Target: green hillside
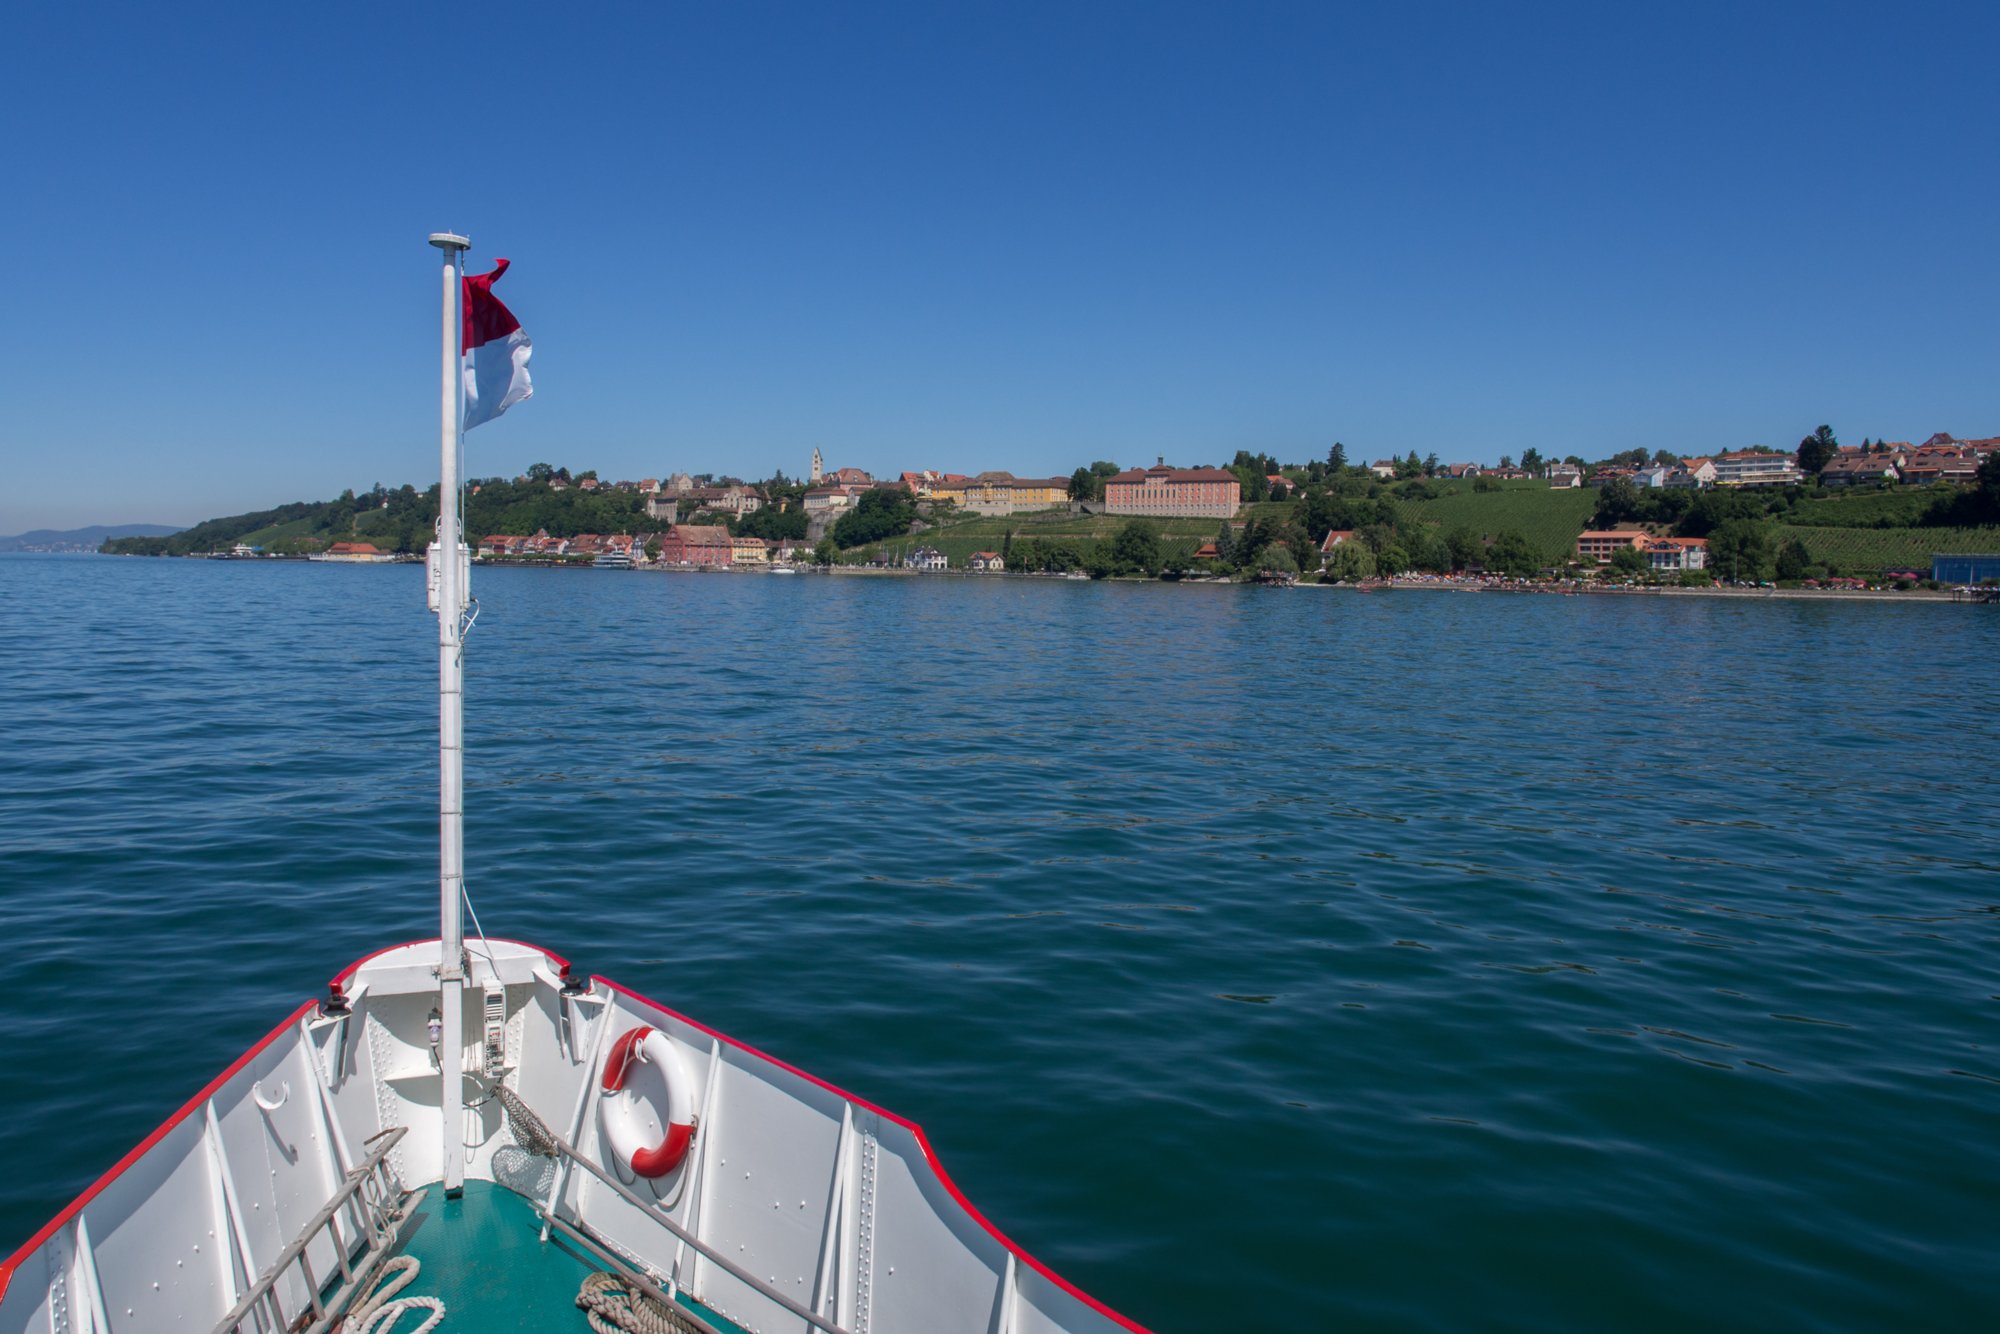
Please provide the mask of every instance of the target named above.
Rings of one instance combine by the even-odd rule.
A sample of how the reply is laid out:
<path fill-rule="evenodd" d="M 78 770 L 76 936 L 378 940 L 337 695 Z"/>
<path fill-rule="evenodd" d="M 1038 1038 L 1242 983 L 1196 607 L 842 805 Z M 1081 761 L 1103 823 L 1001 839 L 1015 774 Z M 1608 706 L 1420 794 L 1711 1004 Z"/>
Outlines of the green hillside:
<path fill-rule="evenodd" d="M 918 546 L 932 546 L 942 552 L 953 567 L 961 567 L 977 551 L 1000 551 L 1010 529 L 1016 541 L 1031 539 L 1075 542 L 1086 553 L 1097 542 L 1111 538 L 1130 520 L 1124 516 L 1074 514 L 1065 509 L 994 517 L 967 517 L 917 535 L 890 539 L 879 546 L 899 558 Z M 1188 554 L 1203 543 L 1213 540 L 1221 526 L 1221 519 L 1150 518 L 1161 534 L 1163 554 Z"/>
<path fill-rule="evenodd" d="M 1437 525 L 1443 533 L 1465 526 L 1486 539 L 1505 531 L 1516 531 L 1551 558 L 1574 552 L 1576 535 L 1583 530 L 1597 505 L 1597 492 L 1587 488 L 1556 490 L 1542 482 L 1512 483 L 1493 491 L 1477 491 L 1465 483 L 1450 483 L 1437 498 L 1428 500 L 1394 500 L 1400 519 Z"/>
<path fill-rule="evenodd" d="M 2000 527 L 1838 528 L 1781 524 L 1774 526 L 1775 541 L 1784 542 L 1795 538 L 1803 543 L 1812 561 L 1831 562 L 1845 573 L 1872 576 L 1886 570 L 1907 569 L 1928 572 L 1933 553 L 2000 553 Z"/>

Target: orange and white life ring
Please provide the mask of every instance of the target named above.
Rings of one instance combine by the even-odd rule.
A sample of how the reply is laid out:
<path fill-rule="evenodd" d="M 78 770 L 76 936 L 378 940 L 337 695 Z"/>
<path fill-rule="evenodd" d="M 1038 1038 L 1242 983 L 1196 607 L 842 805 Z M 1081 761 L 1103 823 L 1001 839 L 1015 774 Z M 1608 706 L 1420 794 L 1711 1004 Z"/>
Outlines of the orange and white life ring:
<path fill-rule="evenodd" d="M 637 1027 L 622 1034 L 613 1044 L 604 1066 L 600 1104 L 602 1129 L 615 1168 L 629 1181 L 635 1175 L 658 1179 L 675 1171 L 685 1160 L 696 1130 L 691 1081 L 678 1053 L 666 1035 L 648 1027 Z"/>

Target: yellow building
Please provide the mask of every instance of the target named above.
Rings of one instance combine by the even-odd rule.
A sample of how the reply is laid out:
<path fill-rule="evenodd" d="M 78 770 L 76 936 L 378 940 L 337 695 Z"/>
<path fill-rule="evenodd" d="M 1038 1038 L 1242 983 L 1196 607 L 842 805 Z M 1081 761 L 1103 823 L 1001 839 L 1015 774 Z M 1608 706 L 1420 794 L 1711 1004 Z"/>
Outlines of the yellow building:
<path fill-rule="evenodd" d="M 745 536 L 735 536 L 730 539 L 732 551 L 732 563 L 762 565 L 768 562 L 768 548 L 762 539 Z"/>
<path fill-rule="evenodd" d="M 959 503 L 968 511 L 985 515 L 1006 515 L 1021 511 L 1043 509 L 1068 505 L 1068 478 L 1022 479 L 1005 472 L 987 472 L 965 484 L 963 498 Z"/>
<path fill-rule="evenodd" d="M 942 477 L 931 481 L 924 498 L 932 501 L 949 502 L 961 507 L 965 506 L 968 487 L 972 484 L 970 480 L 962 477 Z"/>

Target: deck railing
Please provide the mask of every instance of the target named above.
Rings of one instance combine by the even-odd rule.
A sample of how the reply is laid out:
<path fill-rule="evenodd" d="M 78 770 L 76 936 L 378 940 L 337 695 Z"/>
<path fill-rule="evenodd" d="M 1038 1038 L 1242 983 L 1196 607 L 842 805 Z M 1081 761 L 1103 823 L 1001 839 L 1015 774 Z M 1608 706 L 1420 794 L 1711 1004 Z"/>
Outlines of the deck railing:
<path fill-rule="evenodd" d="M 216 1327 L 212 1334 L 234 1334 L 263 1309 L 252 1328 L 279 1334 L 324 1334 L 338 1320 L 399 1241 L 410 1197 L 387 1162 L 387 1156 L 408 1130 L 398 1125 L 367 1139 L 365 1156 L 348 1171 L 330 1199 L 319 1209 Z M 329 1237 L 341 1277 L 332 1293 L 322 1296 L 327 1279 L 316 1274 L 306 1251 L 323 1231 Z M 296 1264 L 307 1296 L 307 1311 L 288 1316 L 278 1292 L 279 1283 Z M 351 1237 L 344 1238 L 336 1221 L 345 1212 Z M 357 1236 L 362 1246 L 357 1253 L 352 1244 Z"/>
<path fill-rule="evenodd" d="M 852 1334 L 846 1328 L 779 1291 L 659 1211 L 650 1202 L 591 1160 L 578 1152 L 558 1135 L 549 1135 L 561 1155 L 583 1169 L 633 1207 L 705 1258 L 788 1312 L 808 1322 L 811 1327 L 832 1334 Z M 676 1310 L 686 1310 L 647 1276 L 627 1264 L 607 1240 L 596 1235 L 578 1215 L 574 1223 L 556 1216 L 555 1192 L 541 1210 L 544 1220 L 596 1251 L 623 1276 L 649 1296 Z"/>

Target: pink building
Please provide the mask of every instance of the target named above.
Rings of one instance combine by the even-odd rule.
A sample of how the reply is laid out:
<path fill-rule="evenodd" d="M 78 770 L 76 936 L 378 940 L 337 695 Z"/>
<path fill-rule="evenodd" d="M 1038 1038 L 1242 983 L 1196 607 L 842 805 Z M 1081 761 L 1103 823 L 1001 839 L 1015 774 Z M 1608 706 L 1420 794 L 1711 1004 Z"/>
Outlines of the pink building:
<path fill-rule="evenodd" d="M 734 557 L 734 544 L 727 528 L 717 525 L 691 525 L 675 524 L 663 535 L 660 559 L 662 563 L 720 567 L 729 567 Z"/>
<path fill-rule="evenodd" d="M 1241 503 L 1240 484 L 1233 474 L 1220 468 L 1175 469 L 1161 465 L 1143 470 L 1127 470 L 1105 480 L 1104 497 L 1106 513 L 1171 517 L 1233 517 Z"/>

